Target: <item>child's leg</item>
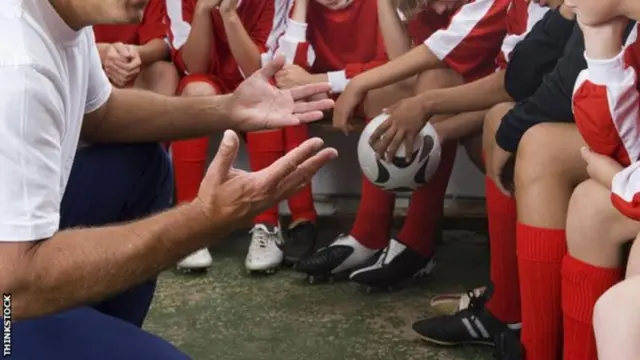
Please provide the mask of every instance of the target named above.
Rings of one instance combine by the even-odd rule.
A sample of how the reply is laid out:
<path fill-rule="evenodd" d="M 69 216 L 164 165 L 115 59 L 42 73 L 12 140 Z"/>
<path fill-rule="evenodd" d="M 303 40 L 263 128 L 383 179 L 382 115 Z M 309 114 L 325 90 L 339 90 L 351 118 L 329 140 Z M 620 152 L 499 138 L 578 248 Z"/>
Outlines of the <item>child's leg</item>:
<path fill-rule="evenodd" d="M 311 183 L 301 189 L 295 194 L 288 199 L 288 203 L 292 216 L 292 225 L 302 222 L 308 222 L 315 223 L 317 216 L 313 201 Z M 285 152 L 288 152 L 296 148 L 309 138 L 307 124 L 288 127 L 284 129 L 284 138 Z"/>
<path fill-rule="evenodd" d="M 196 198 L 199 188 L 201 182 L 206 170 L 209 142 L 209 138 L 195 139 L 176 141 L 171 144 L 171 148 L 176 182 L 176 194 L 178 203 L 190 202 Z M 198 96 L 211 96 L 220 93 L 220 87 L 204 76 L 189 76 L 182 79 L 178 91 L 178 95 L 191 97 Z"/>
<path fill-rule="evenodd" d="M 393 206 L 395 200 L 392 194 L 388 193 L 363 179 L 362 198 L 351 234 L 357 239 L 374 248 L 384 248 L 388 242 L 388 232 L 391 225 Z M 364 103 L 364 110 L 368 120 L 380 114 L 384 108 L 410 95 L 400 89 L 406 89 L 405 83 L 379 89 L 369 93 Z M 419 76 L 415 86 L 414 93 L 420 93 L 432 89 L 455 86 L 462 83 L 461 77 L 450 69 L 428 70 Z M 451 170 L 450 165 L 446 162 L 452 162 L 455 157 L 455 148 L 443 157 L 442 169 L 438 175 L 442 180 L 437 181 L 437 186 L 428 186 L 422 189 L 423 194 L 427 192 L 434 202 L 443 197 Z M 423 204 L 417 204 L 413 212 L 417 215 L 425 215 L 428 219 L 409 217 L 404 221 L 410 223 L 427 221 L 433 223 L 439 216 L 441 210 L 425 213 Z M 406 239 L 413 244 L 433 242 L 433 234 L 423 234 L 428 239 L 416 239 L 414 230 L 409 226 L 405 234 Z"/>
<path fill-rule="evenodd" d="M 640 351 L 640 308 L 640 274 L 637 273 L 608 290 L 596 303 L 593 320 L 599 360 L 636 360 Z M 637 237 L 630 256 L 636 261 L 640 256 L 640 251 Z"/>
<path fill-rule="evenodd" d="M 316 226 L 317 214 L 314 205 L 312 189 L 311 183 L 302 188 L 288 199 L 288 204 L 292 217 L 292 221 L 287 232 L 287 238 L 284 248 L 284 258 L 287 263 L 294 264 L 313 252 L 316 246 L 317 236 L 318 232 Z M 285 151 L 288 152 L 294 149 L 308 139 L 308 129 L 306 124 L 295 126 L 284 128 L 284 137 Z"/>
<path fill-rule="evenodd" d="M 505 324 L 516 324 L 521 322 L 521 316 L 518 271 L 516 252 L 516 205 L 515 198 L 503 194 L 489 178 L 485 176 L 486 200 L 490 249 L 490 275 L 494 291 L 486 306 L 490 313 Z M 507 112 L 513 107 L 513 103 L 504 103 L 496 106 L 489 111 L 485 119 L 483 138 L 483 146 L 486 156 L 491 156 L 492 151 L 496 146 L 495 135 L 500 123 Z"/>
<path fill-rule="evenodd" d="M 587 180 L 578 186 L 573 193 L 569 207 L 567 223 L 567 242 L 569 254 L 565 256 L 562 265 L 562 301 L 564 336 L 564 360 L 598 360 L 592 322 L 594 307 L 598 298 L 608 289 L 623 278 L 623 270 L 622 245 L 635 236 L 640 230 L 640 224 L 626 217 L 613 207 L 610 198 L 610 190 L 593 180 Z"/>
<path fill-rule="evenodd" d="M 578 183 L 587 178 L 586 168 L 579 152 L 584 143 L 574 124 L 544 123 L 529 129 L 519 144 L 515 167 L 515 186 L 517 202 L 518 223 L 517 228 L 517 249 L 522 315 L 522 341 L 525 348 L 526 358 L 534 360 L 541 359 L 547 360 L 560 359 L 562 355 L 562 325 L 560 271 L 562 260 L 566 252 L 565 227 L 570 196 Z"/>
<path fill-rule="evenodd" d="M 246 141 L 251 171 L 259 171 L 268 167 L 284 155 L 284 131 L 280 129 L 278 130 L 272 130 L 248 133 L 246 136 Z M 254 219 L 254 225 L 262 224 L 277 228 L 279 221 L 277 204 L 272 207 L 265 211 Z"/>
<path fill-rule="evenodd" d="M 175 175 L 176 203 L 186 203 L 194 200 L 197 196 L 200 185 L 206 171 L 209 142 L 209 138 L 195 139 L 176 141 L 171 144 L 171 151 Z M 176 92 L 181 96 L 211 96 L 220 93 L 221 87 L 208 77 L 200 75 L 186 77 L 182 79 Z M 211 266 L 212 259 L 207 249 L 201 249 L 181 261 L 177 266 L 182 269 L 193 270 L 202 270 Z"/>

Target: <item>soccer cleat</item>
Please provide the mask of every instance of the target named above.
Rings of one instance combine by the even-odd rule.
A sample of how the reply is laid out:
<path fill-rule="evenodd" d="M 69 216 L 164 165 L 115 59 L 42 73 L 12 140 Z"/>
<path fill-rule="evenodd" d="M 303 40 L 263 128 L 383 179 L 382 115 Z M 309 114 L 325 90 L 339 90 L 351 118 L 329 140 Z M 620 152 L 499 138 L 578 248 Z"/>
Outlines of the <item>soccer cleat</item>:
<path fill-rule="evenodd" d="M 486 289 L 486 287 L 481 287 L 467 292 L 461 293 L 440 294 L 433 297 L 430 302 L 430 307 L 438 313 L 442 315 L 444 314 L 451 315 L 457 312 L 468 308 L 471 298 L 470 300 L 469 294 L 473 293 L 476 297 L 482 295 Z"/>
<path fill-rule="evenodd" d="M 444 346 L 451 346 L 469 344 L 496 346 L 496 355 L 503 354 L 496 359 L 510 360 L 520 359 L 522 352 L 519 340 L 519 324 L 507 325 L 496 318 L 485 308 L 485 304 L 492 294 L 492 287 L 488 286 L 482 295 L 477 295 L 477 291 L 468 291 L 469 300 L 468 307 L 457 312 L 452 315 L 447 315 L 421 320 L 413 324 L 414 331 L 425 341 Z"/>
<path fill-rule="evenodd" d="M 296 224 L 293 228 L 289 229 L 287 238 L 284 245 L 284 261 L 288 264 L 295 264 L 301 259 L 311 254 L 315 247 L 318 232 L 315 224 L 307 221 Z"/>
<path fill-rule="evenodd" d="M 191 271 L 200 272 L 205 271 L 211 266 L 213 261 L 208 249 L 204 248 L 197 251 L 191 254 L 182 260 L 177 264 L 177 269 L 181 271 L 188 272 L 193 272 Z"/>
<path fill-rule="evenodd" d="M 430 275 L 435 267 L 435 260 L 433 256 L 429 258 L 424 257 L 405 245 L 394 239 L 391 239 L 390 243 L 383 251 L 373 265 L 354 271 L 350 276 L 350 280 L 366 286 L 369 293 L 372 289 L 390 289 L 411 279 L 422 278 Z"/>
<path fill-rule="evenodd" d="M 250 231 L 251 237 L 251 241 L 245 261 L 245 267 L 249 273 L 256 272 L 275 273 L 283 260 L 283 252 L 281 248 L 284 242 L 280 230 L 278 226 L 271 226 L 264 224 L 256 224 Z"/>
<path fill-rule="evenodd" d="M 300 260 L 293 268 L 297 271 L 306 274 L 310 283 L 315 283 L 321 280 L 328 279 L 331 281 L 334 277 L 347 274 L 354 269 L 363 266 L 374 257 L 378 250 L 368 248 L 359 243 L 355 238 L 349 235 L 340 235 L 333 243 Z"/>

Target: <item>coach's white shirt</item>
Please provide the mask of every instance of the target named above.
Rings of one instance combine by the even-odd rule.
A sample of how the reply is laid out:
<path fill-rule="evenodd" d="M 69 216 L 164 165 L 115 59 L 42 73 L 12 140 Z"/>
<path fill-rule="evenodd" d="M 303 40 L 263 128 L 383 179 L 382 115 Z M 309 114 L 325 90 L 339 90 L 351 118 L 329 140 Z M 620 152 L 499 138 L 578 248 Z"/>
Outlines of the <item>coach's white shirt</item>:
<path fill-rule="evenodd" d="M 111 94 L 112 88 L 102 70 L 91 27 L 75 32 L 59 17 L 48 0 L 0 0 L 0 241 L 29 241 L 51 237 L 58 229 L 61 200 L 67 183 L 77 147 L 84 114 L 96 110 L 106 102 Z"/>

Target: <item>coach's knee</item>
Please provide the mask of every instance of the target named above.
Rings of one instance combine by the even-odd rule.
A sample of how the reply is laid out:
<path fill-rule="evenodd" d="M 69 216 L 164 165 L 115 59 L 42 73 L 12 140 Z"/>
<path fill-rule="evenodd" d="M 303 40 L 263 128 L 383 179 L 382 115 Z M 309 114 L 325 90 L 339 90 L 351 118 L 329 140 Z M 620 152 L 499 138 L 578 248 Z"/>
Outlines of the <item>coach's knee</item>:
<path fill-rule="evenodd" d="M 214 86 L 206 82 L 202 81 L 192 81 L 183 86 L 180 95 L 189 97 L 208 96 L 216 95 L 218 92 Z"/>
<path fill-rule="evenodd" d="M 171 164 L 168 154 L 160 144 L 137 144 L 124 146 L 119 150 L 121 161 L 129 163 L 127 168 L 132 169 L 139 169 L 135 175 L 138 183 L 136 187 L 139 191 L 136 192 L 137 199 L 131 199 L 131 203 L 137 203 L 139 208 L 132 211 L 141 211 L 151 213 L 163 210 L 169 207 L 173 191 L 173 177 Z"/>

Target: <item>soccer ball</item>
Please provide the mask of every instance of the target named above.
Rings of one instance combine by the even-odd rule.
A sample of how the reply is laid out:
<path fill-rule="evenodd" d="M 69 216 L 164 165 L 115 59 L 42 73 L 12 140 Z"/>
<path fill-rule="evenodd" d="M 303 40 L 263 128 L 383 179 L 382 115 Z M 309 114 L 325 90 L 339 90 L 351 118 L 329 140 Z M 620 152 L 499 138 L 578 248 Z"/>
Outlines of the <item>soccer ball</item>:
<path fill-rule="evenodd" d="M 439 166 L 441 153 L 441 147 L 438 136 L 430 122 L 422 129 L 416 139 L 411 160 L 407 161 L 405 157 L 405 148 L 402 144 L 391 162 L 377 158 L 374 150 L 369 142 L 372 134 L 378 126 L 388 118 L 388 114 L 382 113 L 369 122 L 361 134 L 358 144 L 358 158 L 360 166 L 365 176 L 374 184 L 387 191 L 394 192 L 410 192 L 427 183 L 431 178 Z"/>

